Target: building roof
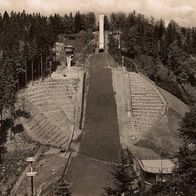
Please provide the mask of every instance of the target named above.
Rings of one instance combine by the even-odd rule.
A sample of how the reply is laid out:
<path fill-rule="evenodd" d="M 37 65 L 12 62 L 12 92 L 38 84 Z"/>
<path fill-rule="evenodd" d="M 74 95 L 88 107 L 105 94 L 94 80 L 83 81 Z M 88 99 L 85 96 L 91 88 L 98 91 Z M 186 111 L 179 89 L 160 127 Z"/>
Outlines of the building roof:
<path fill-rule="evenodd" d="M 71 54 L 74 50 L 74 47 L 70 45 L 67 45 L 65 49 L 66 52 L 71 52 Z"/>
<path fill-rule="evenodd" d="M 139 163 L 143 171 L 145 171 L 151 173 L 161 173 L 168 174 L 172 173 L 173 170 L 175 166 L 173 162 L 171 160 L 167 159 L 162 159 L 158 160 L 139 160 Z"/>
<path fill-rule="evenodd" d="M 64 43 L 56 42 L 55 45 L 57 46 L 64 47 L 66 45 Z"/>

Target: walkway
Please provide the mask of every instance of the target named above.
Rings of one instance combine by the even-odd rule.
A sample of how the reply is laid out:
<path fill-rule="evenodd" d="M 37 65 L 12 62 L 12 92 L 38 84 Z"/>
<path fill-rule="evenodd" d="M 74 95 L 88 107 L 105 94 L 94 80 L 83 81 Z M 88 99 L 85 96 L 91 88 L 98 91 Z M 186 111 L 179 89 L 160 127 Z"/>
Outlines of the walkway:
<path fill-rule="evenodd" d="M 89 91 L 87 96 L 87 100 L 86 113 L 84 127 L 84 136 L 83 136 L 78 156 L 73 158 L 72 159 L 68 172 L 67 177 L 72 186 L 72 191 L 74 196 L 93 196 L 100 195 L 103 191 L 102 187 L 106 186 L 113 181 L 110 175 L 111 167 L 110 162 L 119 160 L 121 147 L 120 143 L 117 117 L 116 104 L 113 90 L 112 81 L 112 73 L 109 67 L 108 62 L 108 56 L 104 54 L 98 54 L 93 56 L 90 60 L 89 76 Z"/>

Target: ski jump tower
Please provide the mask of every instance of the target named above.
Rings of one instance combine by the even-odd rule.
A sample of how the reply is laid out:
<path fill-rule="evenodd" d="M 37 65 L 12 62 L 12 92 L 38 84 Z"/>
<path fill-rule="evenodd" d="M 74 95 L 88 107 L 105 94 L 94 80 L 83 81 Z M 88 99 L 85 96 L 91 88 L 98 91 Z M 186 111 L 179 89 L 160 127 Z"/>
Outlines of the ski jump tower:
<path fill-rule="evenodd" d="M 99 16 L 99 52 L 103 52 L 104 50 L 104 16 L 105 15 L 101 14 Z"/>

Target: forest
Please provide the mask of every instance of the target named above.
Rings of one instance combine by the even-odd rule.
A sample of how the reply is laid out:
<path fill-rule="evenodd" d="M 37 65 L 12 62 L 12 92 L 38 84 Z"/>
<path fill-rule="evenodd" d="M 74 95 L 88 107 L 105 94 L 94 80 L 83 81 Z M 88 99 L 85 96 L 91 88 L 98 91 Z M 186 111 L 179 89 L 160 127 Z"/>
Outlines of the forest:
<path fill-rule="evenodd" d="M 77 12 L 73 15 L 72 13 L 61 16 L 57 14 L 51 15 L 48 17 L 43 16 L 39 13 L 28 14 L 24 11 L 20 13 L 12 12 L 9 14 L 5 11 L 3 15 L 0 14 L 0 118 L 0 133 L 3 133 L 3 131 L 8 124 L 4 123 L 3 116 L 8 116 L 13 121 L 14 112 L 14 107 L 16 100 L 18 90 L 25 87 L 29 81 L 30 81 L 45 77 L 55 70 L 58 62 L 56 62 L 55 53 L 52 49 L 60 34 L 73 40 L 76 39 L 86 40 L 86 36 L 90 34 L 95 30 L 96 20 L 95 14 L 91 12 L 84 14 Z M 0 134 L 0 155 L 2 155 L 5 151 L 3 144 L 5 140 L 4 134 Z M 9 125 L 12 126 L 12 121 Z M 88 32 L 86 33 L 80 33 L 82 32 Z M 2 157 L 0 156 L 0 161 Z"/>
<path fill-rule="evenodd" d="M 191 105 L 195 103 L 196 99 L 196 28 L 182 27 L 178 25 L 175 21 L 171 20 L 166 27 L 165 23 L 163 19 L 156 20 L 152 17 L 148 18 L 141 14 L 134 11 L 127 15 L 123 13 L 111 13 L 110 28 L 114 34 L 120 34 L 121 45 L 121 49 L 118 48 L 118 43 L 115 37 L 111 35 L 110 48 L 111 55 L 112 53 L 117 61 L 121 62 L 121 56 L 125 56 L 125 66 L 130 66 L 130 59 L 133 59 L 137 66 L 137 70 L 145 74 L 159 86 L 172 93 L 186 103 Z"/>
<path fill-rule="evenodd" d="M 163 19 L 156 20 L 152 17 L 148 18 L 141 14 L 134 11 L 127 15 L 123 13 L 112 13 L 110 19 L 109 27 L 111 32 L 109 46 L 109 52 L 121 66 L 122 64 L 122 58 L 124 55 L 124 64 L 128 71 L 132 71 L 141 72 L 146 75 L 158 85 L 171 93 L 183 101 L 190 106 L 190 112 L 187 113 L 180 123 L 178 131 L 182 142 L 182 145 L 175 157 L 178 161 L 173 174 L 166 182 L 158 182 L 145 194 L 149 195 L 184 196 L 189 195 L 191 196 L 196 194 L 196 143 L 195 145 L 196 137 L 196 63 L 196 27 L 182 27 L 172 20 L 166 26 Z M 120 48 L 119 45 L 119 39 L 120 41 Z M 121 179 L 122 184 L 123 180 Z"/>
<path fill-rule="evenodd" d="M 57 14 L 52 15 L 48 17 L 43 16 L 38 13 L 34 14 L 26 14 L 24 10 L 22 13 L 11 12 L 9 15 L 6 11 L 3 15 L 0 15 L 0 89 L 0 112 L 2 113 L 4 108 L 14 104 L 17 90 L 26 85 L 31 80 L 37 79 L 40 77 L 44 77 L 54 69 L 55 63 L 54 53 L 52 50 L 54 44 L 58 39 L 59 34 L 73 35 L 78 33 L 83 30 L 92 32 L 95 28 L 95 17 L 94 13 L 81 14 L 78 12 L 73 16 L 71 13 L 62 17 Z"/>

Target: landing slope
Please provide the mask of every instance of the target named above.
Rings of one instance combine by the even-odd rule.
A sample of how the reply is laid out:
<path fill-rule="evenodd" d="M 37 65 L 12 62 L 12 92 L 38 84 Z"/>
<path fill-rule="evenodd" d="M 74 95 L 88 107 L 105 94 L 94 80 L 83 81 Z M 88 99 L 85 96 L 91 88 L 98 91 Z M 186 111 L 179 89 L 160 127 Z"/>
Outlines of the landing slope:
<path fill-rule="evenodd" d="M 144 147 L 150 148 L 162 155 L 169 156 L 173 156 L 179 149 L 181 143 L 180 141 L 179 134 L 177 130 L 179 126 L 179 122 L 181 121 L 185 114 L 185 113 L 189 111 L 189 110 L 188 106 L 181 101 L 170 93 L 166 91 L 161 88 L 157 87 L 162 94 L 166 100 L 168 104 L 168 108 L 166 114 L 162 116 L 162 118 L 156 123 L 154 125 L 151 129 L 137 144 L 138 145 Z"/>
<path fill-rule="evenodd" d="M 179 135 L 177 130 L 180 122 L 184 115 L 188 110 L 188 106 L 171 94 L 164 90 L 160 88 L 154 83 L 147 78 L 141 75 L 132 72 L 128 72 L 122 69 L 113 69 L 113 85 L 115 89 L 116 93 L 116 99 L 118 115 L 118 121 L 120 133 L 120 137 L 121 143 L 123 148 L 127 148 L 133 153 L 137 156 L 154 157 L 159 157 L 159 155 L 172 155 L 176 153 L 179 149 L 180 142 Z"/>
<path fill-rule="evenodd" d="M 87 98 L 86 116 L 86 120 L 84 125 L 85 133 L 81 145 L 80 152 L 88 156 L 106 161 L 116 161 L 119 156 L 120 143 L 119 136 L 117 115 L 116 106 L 112 84 L 112 74 L 110 68 L 104 67 L 107 65 L 106 58 L 99 54 L 92 58 L 93 63 L 89 71 L 90 76 L 89 81 L 89 90 Z"/>
<path fill-rule="evenodd" d="M 111 167 L 110 162 L 119 160 L 121 147 L 120 144 L 119 132 L 118 127 L 117 112 L 112 83 L 112 77 L 111 68 L 109 68 L 109 60 L 107 55 L 103 54 L 98 54 L 91 57 L 90 61 L 89 72 L 89 89 L 87 97 L 86 116 L 85 114 L 84 132 L 78 156 L 72 158 L 69 168 L 67 176 L 69 181 L 72 185 L 73 195 L 90 196 L 94 196 L 99 195 L 103 192 L 102 188 L 112 181 L 110 174 Z"/>

